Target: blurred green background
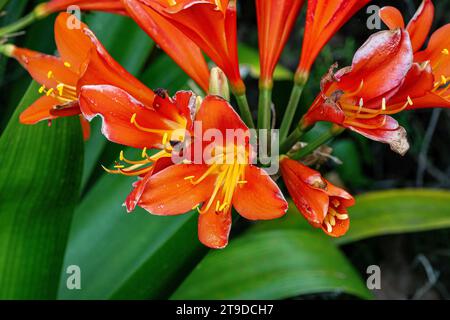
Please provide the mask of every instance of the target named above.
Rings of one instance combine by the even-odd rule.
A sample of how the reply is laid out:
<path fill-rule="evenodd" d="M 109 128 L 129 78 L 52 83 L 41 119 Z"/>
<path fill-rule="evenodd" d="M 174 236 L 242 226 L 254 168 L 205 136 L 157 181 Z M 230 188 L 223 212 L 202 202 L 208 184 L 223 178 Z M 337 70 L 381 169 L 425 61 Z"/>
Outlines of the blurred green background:
<path fill-rule="evenodd" d="M 358 203 L 351 211 L 352 226 L 348 235 L 338 240 L 330 239 L 307 225 L 292 205 L 286 218 L 276 221 L 252 224 L 244 221 L 235 222 L 229 247 L 221 251 L 210 251 L 198 244 L 195 213 L 177 217 L 154 217 L 140 209 L 129 215 L 121 205 L 131 189 L 132 179 L 105 174 L 100 166 L 113 163 L 122 147 L 106 141 L 100 133 L 99 121 L 94 121 L 91 139 L 83 144 L 77 119 L 58 120 L 49 128 L 45 122 L 32 127 L 20 125 L 17 120 L 19 113 L 38 97 L 37 88 L 17 62 L 0 57 L 0 164 L 0 298 L 51 299 L 168 299 L 219 299 L 346 299 L 350 298 L 427 299 L 448 299 L 450 295 L 450 185 L 450 110 L 430 110 L 406 112 L 397 117 L 409 133 L 411 151 L 403 158 L 391 152 L 387 146 L 370 141 L 348 132 L 331 144 L 334 156 L 342 161 L 341 166 L 331 159 L 320 167 L 328 178 L 358 195 Z M 166 88 L 172 93 L 180 89 L 189 89 L 193 83 L 129 18 L 100 13 L 83 14 L 83 19 L 94 31 L 113 56 L 151 88 Z M 356 49 L 375 31 L 365 27 L 368 15 L 363 8 L 332 40 L 317 60 L 301 103 L 300 117 L 318 92 L 320 78 L 336 60 L 342 66 L 349 65 Z M 239 0 L 239 30 L 241 63 L 245 73 L 251 105 L 256 107 L 258 62 L 256 21 L 254 2 Z M 281 114 L 290 94 L 292 73 L 298 63 L 304 22 L 304 12 L 280 61 L 274 95 L 277 114 Z M 28 27 L 25 33 L 11 39 L 16 44 L 47 53 L 54 53 L 53 16 Z M 0 25 L 6 25 L 33 9 L 37 1 L 14 0 L 0 2 L 3 7 Z M 372 1 L 376 6 L 394 5 L 401 9 L 408 21 L 421 1 L 399 0 L 395 1 Z M 367 268 L 371 265 L 381 266 L 382 289 L 369 291 L 366 286 Z M 68 290 L 66 267 L 77 264 L 81 270 L 81 290 Z M 433 30 L 449 21 L 450 2 L 434 1 L 437 8 Z"/>

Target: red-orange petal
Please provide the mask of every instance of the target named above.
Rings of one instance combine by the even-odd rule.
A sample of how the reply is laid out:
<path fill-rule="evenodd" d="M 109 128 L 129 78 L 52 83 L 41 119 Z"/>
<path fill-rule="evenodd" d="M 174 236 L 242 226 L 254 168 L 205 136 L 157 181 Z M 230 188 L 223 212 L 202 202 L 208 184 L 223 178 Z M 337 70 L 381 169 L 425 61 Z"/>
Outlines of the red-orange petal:
<path fill-rule="evenodd" d="M 378 97 L 382 97 L 399 86 L 412 66 L 413 55 L 408 33 L 403 30 L 398 29 L 391 31 L 382 31 L 372 35 L 361 48 L 358 49 L 353 59 L 351 71 L 339 77 L 339 88 L 346 92 L 355 92 L 363 82 L 363 87 L 358 96 L 359 98 L 363 98 L 366 103 L 371 99 Z"/>
<path fill-rule="evenodd" d="M 101 116 L 103 121 L 102 132 L 110 141 L 121 144 L 137 148 L 144 148 L 161 147 L 161 143 L 164 133 L 146 132 L 137 128 L 134 124 L 131 123 L 131 118 L 136 114 L 135 120 L 140 126 L 154 130 L 166 130 L 170 132 L 171 129 L 164 121 L 156 111 L 146 107 L 122 89 L 113 86 L 105 85 L 98 85 L 94 86 L 86 86 L 82 87 L 79 98 L 81 111 L 86 118 L 90 121 L 96 116 Z"/>
<path fill-rule="evenodd" d="M 94 45 L 88 36 L 82 31 L 88 27 L 74 16 L 68 13 L 60 13 L 56 19 L 54 28 L 55 36 L 55 40 L 59 54 L 63 62 L 67 63 L 68 68 L 78 75 L 82 74 L 86 68 L 87 63 Z M 74 25 L 76 24 L 80 24 L 75 29 Z"/>
<path fill-rule="evenodd" d="M 205 165 L 179 164 L 167 168 L 152 176 L 147 183 L 140 199 L 138 205 L 153 214 L 158 215 L 176 215 L 185 213 L 191 210 L 196 206 L 205 201 L 211 196 L 214 186 L 215 176 L 211 175 L 201 182 L 197 184 L 193 184 L 191 180 L 184 178 L 193 176 L 199 178 L 209 167 Z"/>
<path fill-rule="evenodd" d="M 108 12 L 125 15 L 126 13 L 124 9 L 119 0 L 98 0 L 94 1 L 90 0 L 52 0 L 44 4 L 43 11 L 48 13 L 52 13 L 67 10 L 68 6 L 74 5 L 78 6 L 81 10 L 86 11 L 101 11 Z"/>
<path fill-rule="evenodd" d="M 446 54 L 442 54 L 444 49 L 450 50 L 450 24 L 446 24 L 434 32 L 431 37 L 427 48 L 423 51 L 418 52 L 414 56 L 414 61 L 419 62 L 424 62 L 430 60 L 432 66 L 436 81 L 441 81 L 441 76 L 448 77 L 450 74 L 450 55 Z"/>
<path fill-rule="evenodd" d="M 80 122 L 82 130 L 83 137 L 84 141 L 85 141 L 89 140 L 91 133 L 91 129 L 90 124 L 84 117 L 80 115 Z"/>
<path fill-rule="evenodd" d="M 402 29 L 405 28 L 405 23 L 402 14 L 397 8 L 391 6 L 387 6 L 382 8 L 379 10 L 379 15 L 383 22 L 387 25 L 389 29 L 393 30 L 398 28 Z"/>
<path fill-rule="evenodd" d="M 57 116 L 50 114 L 50 110 L 55 106 L 59 104 L 57 100 L 52 97 L 42 96 L 37 100 L 29 107 L 21 113 L 19 119 L 22 124 L 34 124 L 40 121 L 45 120 L 49 120 L 57 118 Z"/>
<path fill-rule="evenodd" d="M 407 29 L 410 35 L 413 51 L 415 52 L 421 49 L 427 38 L 433 23 L 434 13 L 434 6 L 431 0 L 423 0 L 415 15 L 408 24 Z"/>
<path fill-rule="evenodd" d="M 76 86 L 78 75 L 63 65 L 65 64 L 59 58 L 23 48 L 15 47 L 12 53 L 13 57 L 28 71 L 33 79 L 47 88 L 56 88 L 59 82 L 67 85 Z"/>
<path fill-rule="evenodd" d="M 261 73 L 260 77 L 262 82 L 272 80 L 274 70 L 279 59 L 282 51 L 285 46 L 297 18 L 304 1 L 300 0 L 256 0 L 256 6 L 258 25 L 259 53 L 260 57 Z"/>
<path fill-rule="evenodd" d="M 252 165 L 248 165 L 245 171 L 245 179 L 246 183 L 238 186 L 235 191 L 233 199 L 233 205 L 240 215 L 250 220 L 268 220 L 282 217 L 286 212 L 288 205 L 281 191 L 276 184 L 264 170 Z"/>
<path fill-rule="evenodd" d="M 354 14 L 367 4 L 371 0 L 336 0 L 332 1 L 318 0 L 309 0 L 306 15 L 306 22 L 300 63 L 297 70 L 298 73 L 308 73 L 311 67 L 321 50 L 334 35 Z"/>
<path fill-rule="evenodd" d="M 311 169 L 297 161 L 284 157 L 280 162 L 281 174 L 288 190 L 295 204 L 298 209 L 311 225 L 316 227 L 320 227 L 324 219 L 329 207 L 329 197 L 325 191 L 321 189 L 313 187 L 311 184 L 318 181 L 325 182 L 317 171 Z"/>
<path fill-rule="evenodd" d="M 225 100 L 217 96 L 207 96 L 203 101 L 196 116 L 196 121 L 202 124 L 203 131 L 210 129 L 215 129 L 220 131 L 223 135 L 223 137 L 227 137 L 227 130 L 234 130 L 241 129 L 244 133 L 248 132 L 248 128 L 230 104 Z"/>
<path fill-rule="evenodd" d="M 231 229 L 232 219 L 230 210 L 227 210 L 220 213 L 215 212 L 214 205 L 209 210 L 201 214 L 200 213 L 198 224 L 198 235 L 199 239 L 204 245 L 213 249 L 221 249 L 227 246 L 229 234 Z"/>
<path fill-rule="evenodd" d="M 349 229 L 350 225 L 350 219 L 341 220 L 337 219 L 335 219 L 336 223 L 333 227 L 331 232 L 328 232 L 327 228 L 324 226 L 322 226 L 322 230 L 328 235 L 332 237 L 340 237 L 346 234 Z"/>
<path fill-rule="evenodd" d="M 173 25 L 173 23 L 151 7 L 145 6 L 142 2 L 135 0 L 121 0 L 124 6 L 129 14 L 154 41 L 207 93 L 209 85 L 209 70 L 206 61 L 197 45 Z"/>
<path fill-rule="evenodd" d="M 403 127 L 399 126 L 398 122 L 393 118 L 389 116 L 379 116 L 372 119 L 357 119 L 354 121 L 359 121 L 362 125 L 376 127 L 372 129 L 363 128 L 356 125 L 346 125 L 346 127 L 372 140 L 380 142 L 389 144 L 392 150 L 402 155 L 406 154 L 409 149 L 409 145 L 406 131 Z"/>
<path fill-rule="evenodd" d="M 397 92 L 392 98 L 388 100 L 388 109 L 393 110 L 400 108 L 408 101 L 409 96 L 414 102 L 416 98 L 422 97 L 428 94 L 433 89 L 434 85 L 434 77 L 432 69 L 430 63 L 426 62 L 428 63 L 422 64 L 414 63 L 407 75 L 403 83 L 400 88 Z M 415 106 L 408 106 L 408 110 L 409 109 Z"/>
<path fill-rule="evenodd" d="M 127 197 L 125 203 L 128 212 L 132 212 L 138 204 L 146 188 L 148 183 L 153 175 L 174 164 L 173 163 L 171 157 L 164 157 L 157 160 L 153 165 L 151 171 L 146 174 L 143 178 L 139 180 L 133 185 L 134 189 Z"/>

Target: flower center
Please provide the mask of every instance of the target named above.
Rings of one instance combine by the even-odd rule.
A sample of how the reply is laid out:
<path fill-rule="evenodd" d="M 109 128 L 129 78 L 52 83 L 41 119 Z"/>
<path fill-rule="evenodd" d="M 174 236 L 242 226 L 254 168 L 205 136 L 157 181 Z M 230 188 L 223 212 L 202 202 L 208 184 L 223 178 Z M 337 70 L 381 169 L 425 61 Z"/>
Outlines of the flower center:
<path fill-rule="evenodd" d="M 394 109 L 387 105 L 385 97 L 382 100 L 379 108 L 371 108 L 365 107 L 363 98 L 359 98 L 359 102 L 356 106 L 354 102 L 359 92 L 363 89 L 364 83 L 362 80 L 359 88 L 353 92 L 343 94 L 338 101 L 339 104 L 345 115 L 345 119 L 344 124 L 365 129 L 377 129 L 383 127 L 386 123 L 388 115 L 393 115 L 399 113 L 404 110 L 409 106 L 414 105 L 412 100 L 408 95 L 407 99 L 403 105 Z M 376 124 L 365 124 L 357 120 L 368 120 L 378 118 L 376 117 L 382 116 L 381 121 Z"/>
<path fill-rule="evenodd" d="M 78 100 L 77 93 L 77 87 L 63 83 L 54 78 L 54 74 L 52 70 L 49 70 L 47 74 L 48 79 L 53 79 L 57 82 L 57 86 L 54 88 L 47 88 L 43 84 L 39 89 L 39 93 L 44 94 L 47 96 L 52 97 L 59 101 L 62 105 L 66 105 Z M 64 64 L 65 67 L 69 68 L 71 67 L 70 63 L 66 62 Z"/>
<path fill-rule="evenodd" d="M 207 212 L 214 204 L 216 213 L 220 213 L 225 212 L 231 209 L 232 199 L 237 186 L 248 183 L 245 180 L 245 169 L 248 164 L 248 153 L 244 146 L 230 145 L 224 148 L 222 147 L 216 147 L 213 151 L 212 158 L 207 161 L 210 163 L 208 170 L 202 175 L 197 180 L 195 176 L 191 176 L 185 177 L 185 180 L 189 180 L 195 185 L 200 183 L 211 175 L 215 175 L 216 177 L 212 194 L 207 203 L 203 205 L 202 209 L 197 208 L 200 214 Z"/>
<path fill-rule="evenodd" d="M 450 82 L 450 76 L 442 74 L 439 80 L 434 83 L 434 87 L 432 91 L 434 93 L 438 95 L 447 100 L 450 99 L 449 86 L 448 86 Z M 444 60 L 448 59 L 450 55 L 450 53 L 448 49 L 443 49 L 439 58 L 436 62 L 432 67 L 434 73 L 437 73 L 439 68 L 443 65 Z"/>
<path fill-rule="evenodd" d="M 330 206 L 327 214 L 323 222 L 323 225 L 326 229 L 328 233 L 332 233 L 333 230 L 338 220 L 344 221 L 348 219 L 350 219 L 349 218 L 348 214 L 341 214 L 337 212 L 337 209 L 340 204 L 340 203 L 337 199 L 333 199 L 335 200 L 330 201 Z"/>

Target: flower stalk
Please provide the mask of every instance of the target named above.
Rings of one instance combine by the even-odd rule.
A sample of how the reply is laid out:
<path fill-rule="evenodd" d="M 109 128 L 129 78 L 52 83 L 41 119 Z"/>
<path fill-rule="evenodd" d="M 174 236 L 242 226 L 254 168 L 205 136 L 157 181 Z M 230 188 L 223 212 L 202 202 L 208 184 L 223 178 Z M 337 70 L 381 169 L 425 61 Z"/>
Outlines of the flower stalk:
<path fill-rule="evenodd" d="M 308 80 L 309 74 L 305 73 L 298 73 L 295 78 L 294 83 L 289 102 L 286 109 L 281 123 L 280 130 L 280 141 L 284 141 L 288 137 L 289 131 L 296 113 L 299 102 L 302 95 L 303 90 Z"/>
<path fill-rule="evenodd" d="M 271 86 L 260 86 L 259 98 L 258 115 L 258 128 L 261 129 L 270 129 L 271 127 L 271 114 L 272 94 L 272 90 Z"/>
<path fill-rule="evenodd" d="M 234 94 L 239 108 L 240 114 L 242 118 L 246 125 L 250 128 L 255 128 L 255 127 L 250 109 L 247 98 L 246 94 L 245 93 L 238 94 L 236 93 Z"/>
<path fill-rule="evenodd" d="M 35 22 L 48 16 L 49 12 L 46 11 L 43 4 L 39 4 L 41 5 L 36 6 L 34 10 L 20 19 L 13 23 L 7 26 L 0 28 L 0 38 L 4 37 L 8 35 L 19 31 L 30 25 Z"/>

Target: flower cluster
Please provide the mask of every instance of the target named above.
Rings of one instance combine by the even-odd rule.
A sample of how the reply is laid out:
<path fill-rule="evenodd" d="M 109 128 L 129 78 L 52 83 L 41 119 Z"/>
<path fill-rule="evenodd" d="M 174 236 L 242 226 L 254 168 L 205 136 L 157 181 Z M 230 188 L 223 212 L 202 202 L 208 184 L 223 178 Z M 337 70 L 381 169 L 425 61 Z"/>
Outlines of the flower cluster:
<path fill-rule="evenodd" d="M 204 92 L 179 91 L 172 96 L 163 89 L 151 90 L 129 73 L 114 60 L 87 26 L 78 20 L 79 28 L 72 28 L 74 16 L 61 12 L 56 19 L 54 33 L 59 56 L 51 56 L 11 45 L 2 45 L 1 52 L 19 62 L 41 86 L 39 91 L 43 96 L 21 114 L 20 121 L 25 124 L 67 116 L 79 116 L 88 138 L 89 121 L 98 115 L 102 120 L 102 132 L 110 141 L 141 150 L 141 158 L 130 160 L 122 151 L 114 168 L 105 168 L 109 173 L 138 177 L 124 203 L 129 213 L 138 206 L 155 215 L 179 215 L 195 210 L 199 213 L 198 234 L 201 242 L 210 248 L 222 248 L 227 245 L 232 221 L 232 209 L 247 220 L 264 220 L 280 218 L 287 212 L 288 204 L 274 176 L 270 176 L 255 159 L 259 156 L 250 134 L 255 122 L 246 97 L 246 88 L 239 69 L 237 33 L 237 0 L 121 0 L 87 1 L 53 0 L 38 7 L 35 12 L 38 17 L 64 10 L 70 5 L 77 5 L 83 10 L 98 10 L 129 16 L 193 79 Z M 334 237 L 343 236 L 351 224 L 348 209 L 356 202 L 352 196 L 303 163 L 302 159 L 346 128 L 373 140 L 389 144 L 393 150 L 403 155 L 409 148 L 406 132 L 392 116 L 405 110 L 421 108 L 450 107 L 449 24 L 433 33 L 427 47 L 422 50 L 431 28 L 434 12 L 432 0 L 424 0 L 407 27 L 400 12 L 391 6 L 380 10 L 380 17 L 390 29 L 375 33 L 355 52 L 351 66 L 338 69 L 336 63 L 321 80 L 319 94 L 299 123 L 292 129 L 293 119 L 301 93 L 315 60 L 328 41 L 353 15 L 371 1 L 341 0 L 334 1 L 308 0 L 302 52 L 295 76 L 293 93 L 280 127 L 281 153 L 277 158 L 283 182 L 298 209 L 311 225 Z M 274 70 L 304 4 L 304 0 L 256 0 L 260 53 L 260 97 L 257 122 L 258 129 L 272 130 L 271 98 Z M 333 122 L 331 132 L 308 145 L 298 146 L 303 134 L 320 121 Z M 240 114 L 235 111 L 228 100 L 228 86 L 223 75 L 227 78 L 238 105 Z M 218 67 L 210 71 L 203 53 Z"/>

